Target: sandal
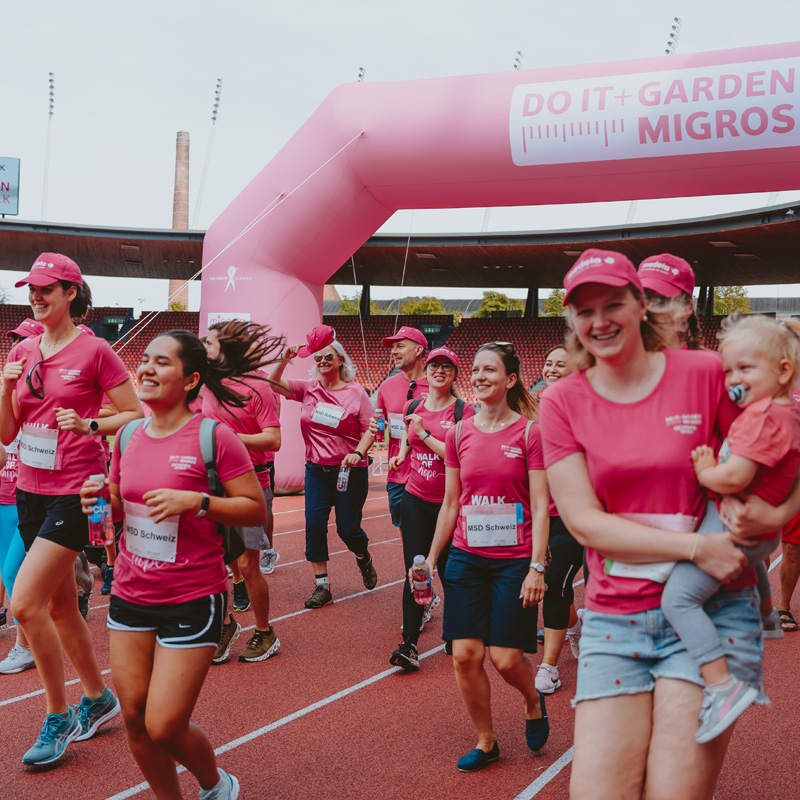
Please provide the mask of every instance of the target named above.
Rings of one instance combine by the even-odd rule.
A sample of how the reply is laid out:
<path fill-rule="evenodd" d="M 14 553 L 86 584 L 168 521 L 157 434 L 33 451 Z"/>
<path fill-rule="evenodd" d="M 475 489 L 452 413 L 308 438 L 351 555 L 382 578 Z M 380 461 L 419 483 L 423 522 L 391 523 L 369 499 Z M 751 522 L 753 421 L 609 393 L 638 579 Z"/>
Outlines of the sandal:
<path fill-rule="evenodd" d="M 797 632 L 800 626 L 789 610 L 778 609 L 778 614 L 781 621 L 781 628 L 785 633 L 792 632 Z"/>

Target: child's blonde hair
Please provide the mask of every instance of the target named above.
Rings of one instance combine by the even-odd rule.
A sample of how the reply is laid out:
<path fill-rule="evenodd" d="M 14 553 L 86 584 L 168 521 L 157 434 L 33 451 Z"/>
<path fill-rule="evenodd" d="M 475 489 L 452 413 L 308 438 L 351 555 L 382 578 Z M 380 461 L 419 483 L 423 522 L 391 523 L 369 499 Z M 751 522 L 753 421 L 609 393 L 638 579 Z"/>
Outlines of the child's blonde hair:
<path fill-rule="evenodd" d="M 770 363 L 777 370 L 781 362 L 785 360 L 791 363 L 793 371 L 786 388 L 791 389 L 800 377 L 800 321 L 793 318 L 778 320 L 762 315 L 735 313 L 723 320 L 718 336 L 720 352 L 731 341 L 745 338 L 758 354 Z"/>

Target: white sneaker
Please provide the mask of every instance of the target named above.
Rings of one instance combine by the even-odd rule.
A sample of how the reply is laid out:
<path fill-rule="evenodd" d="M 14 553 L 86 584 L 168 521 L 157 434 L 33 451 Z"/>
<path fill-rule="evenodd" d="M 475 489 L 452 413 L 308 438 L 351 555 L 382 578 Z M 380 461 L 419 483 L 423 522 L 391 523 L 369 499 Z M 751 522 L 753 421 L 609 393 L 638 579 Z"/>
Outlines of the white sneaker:
<path fill-rule="evenodd" d="M 262 574 L 272 574 L 277 563 L 280 557 L 279 553 L 274 549 L 271 551 L 263 551 L 260 561 L 260 570 Z"/>
<path fill-rule="evenodd" d="M 21 672 L 36 666 L 34 658 L 31 651 L 22 647 L 16 643 L 12 648 L 8 655 L 0 664 L 0 674 L 13 674 Z"/>
<path fill-rule="evenodd" d="M 569 642 L 571 649 L 574 658 L 579 659 L 579 644 L 581 636 L 582 624 L 582 617 L 579 615 L 577 622 L 572 628 L 568 628 L 567 631 L 566 637 Z"/>
<path fill-rule="evenodd" d="M 441 602 L 439 597 L 434 593 L 431 601 L 425 605 L 422 619 L 420 627 L 420 633 L 423 629 L 425 624 L 431 620 L 433 611 Z"/>
<path fill-rule="evenodd" d="M 560 688 L 561 684 L 558 667 L 543 663 L 539 665 L 535 679 L 535 688 L 544 695 L 549 695 L 554 693 L 556 689 Z"/>

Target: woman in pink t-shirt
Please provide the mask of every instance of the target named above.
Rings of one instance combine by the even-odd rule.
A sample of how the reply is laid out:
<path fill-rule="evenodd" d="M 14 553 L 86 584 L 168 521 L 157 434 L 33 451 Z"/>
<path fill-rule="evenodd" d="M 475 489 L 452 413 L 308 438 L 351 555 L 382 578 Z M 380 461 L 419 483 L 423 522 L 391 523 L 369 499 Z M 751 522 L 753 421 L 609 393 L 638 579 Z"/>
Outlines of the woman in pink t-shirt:
<path fill-rule="evenodd" d="M 694 447 L 725 435 L 738 410 L 727 396 L 719 357 L 704 351 L 666 350 L 649 322 L 641 283 L 630 260 L 618 253 L 592 249 L 583 253 L 564 279 L 568 320 L 575 334 L 568 343 L 578 371 L 556 383 L 543 394 L 540 412 L 545 459 L 551 491 L 569 530 L 586 548 L 590 568 L 576 692 L 575 752 L 570 796 L 626 800 L 652 794 L 665 797 L 711 797 L 731 732 L 700 748 L 693 739 L 702 697 L 702 680 L 694 661 L 660 609 L 664 575 L 672 561 L 691 560 L 722 583 L 738 577 L 747 562 L 727 532 L 692 535 L 705 506 L 705 493 L 696 481 L 690 455 Z M 732 671 L 748 683 L 761 684 L 761 635 L 751 573 L 715 596 L 710 614 L 724 642 Z"/>
<path fill-rule="evenodd" d="M 540 750 L 548 738 L 549 728 L 543 695 L 535 689 L 533 668 L 523 652 L 536 652 L 537 603 L 543 598 L 548 528 L 548 495 L 538 428 L 533 422 L 537 404 L 520 381 L 520 362 L 511 343 L 495 342 L 480 346 L 473 361 L 471 384 L 481 408 L 476 416 L 462 421 L 448 431 L 445 444 L 446 490 L 426 564 L 431 574 L 446 543 L 452 538 L 446 573 L 447 596 L 444 612 L 443 639 L 451 641 L 457 685 L 478 736 L 477 746 L 459 759 L 458 770 L 473 773 L 499 758 L 499 749 L 493 728 L 489 681 L 483 665 L 486 652 L 503 679 L 522 694 L 525 706 L 526 738 L 529 749 Z"/>
<path fill-rule="evenodd" d="M 334 340 L 312 353 L 316 366 L 311 370 L 311 380 L 287 379 L 282 377 L 286 365 L 298 355 L 299 346 L 288 347 L 279 363 L 272 368 L 269 379 L 278 393 L 302 404 L 300 424 L 306 452 L 305 488 L 306 560 L 310 562 L 315 575 L 315 589 L 305 603 L 306 608 L 317 609 L 333 602 L 327 566 L 329 558 L 327 539 L 328 521 L 331 509 L 335 509 L 337 533 L 350 551 L 355 555 L 365 588 L 372 590 L 377 584 L 377 574 L 368 550 L 368 537 L 361 526 L 363 507 L 368 492 L 367 453 L 373 442 L 370 426 L 373 409 L 365 389 L 354 381 L 356 368 L 339 341 Z M 339 473 L 347 473 L 346 487 L 341 489 Z M 312 354 L 307 346 L 303 346 L 303 355 Z"/>
<path fill-rule="evenodd" d="M 402 414 L 408 425 L 397 457 L 390 458 L 390 470 L 397 470 L 408 458 L 410 468 L 401 507 L 403 552 L 406 570 L 410 568 L 416 555 L 425 555 L 430 549 L 445 491 L 445 441 L 447 432 L 461 419 L 467 419 L 475 415 L 474 407 L 455 397 L 451 391 L 458 373 L 458 358 L 454 352 L 444 346 L 431 351 L 426 358 L 425 371 L 429 393 L 426 398 L 408 401 Z M 403 618 L 403 641 L 390 656 L 390 663 L 409 671 L 420 669 L 417 644 L 422 627 L 430 620 L 432 611 L 440 602 L 436 593 L 425 607 L 415 602 L 410 582 L 406 581 L 403 588 L 402 602 Z M 449 548 L 448 542 L 438 556 L 437 567 L 443 586 Z"/>
<path fill-rule="evenodd" d="M 200 441 L 201 417 L 188 408 L 203 385 L 227 406 L 242 406 L 246 399 L 223 381 L 232 371 L 208 359 L 203 343 L 192 333 L 176 330 L 160 335 L 147 344 L 137 374 L 141 394 L 153 414 L 133 431 L 122 455 L 118 436 L 113 451 L 109 487 L 113 516 L 126 519 L 120 543 L 108 617 L 112 671 L 122 707 L 130 749 L 145 778 L 158 797 L 181 797 L 175 760 L 187 768 L 200 783 L 201 796 L 237 797 L 238 781 L 219 768 L 208 736 L 189 721 L 220 638 L 226 610 L 227 582 L 222 543 L 216 525 L 243 526 L 264 524 L 267 507 L 245 446 L 227 425 L 215 426 L 216 468 L 225 496 L 211 496 Z M 99 487 L 88 480 L 82 490 L 85 514 L 91 513 Z M 260 366 L 256 357 L 250 367 Z"/>
<path fill-rule="evenodd" d="M 89 475 L 107 472 L 98 437 L 115 433 L 123 424 L 143 414 L 123 363 L 104 340 L 83 334 L 72 322 L 72 316 L 83 316 L 91 303 L 91 294 L 76 263 L 62 254 L 42 253 L 18 286 L 28 284 L 34 319 L 44 325 L 44 334 L 27 338 L 12 349 L 5 364 L 0 399 L 0 440 L 9 445 L 20 433 L 17 499 L 20 532 L 27 552 L 14 586 L 13 612 L 28 638 L 45 691 L 47 714 L 37 742 L 22 758 L 27 765 L 51 764 L 61 760 L 70 741 L 92 738 L 99 726 L 119 712 L 119 703 L 104 683 L 94 655 L 89 631 L 77 607 L 73 562 L 88 543 L 88 526 L 80 504 L 80 488 Z M 62 647 L 81 680 L 84 696 L 75 711 L 66 703 Z M 98 418 L 104 392 L 120 412 L 102 419 Z"/>

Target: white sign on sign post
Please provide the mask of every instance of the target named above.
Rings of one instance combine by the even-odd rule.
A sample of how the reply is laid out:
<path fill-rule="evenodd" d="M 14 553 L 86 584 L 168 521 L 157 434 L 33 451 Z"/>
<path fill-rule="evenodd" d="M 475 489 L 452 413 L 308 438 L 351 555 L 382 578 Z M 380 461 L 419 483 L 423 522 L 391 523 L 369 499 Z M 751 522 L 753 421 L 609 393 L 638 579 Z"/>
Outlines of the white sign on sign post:
<path fill-rule="evenodd" d="M 16 158 L 12 158 L 0 157 L 0 214 L 5 215 L 18 215 L 20 159 Z"/>

